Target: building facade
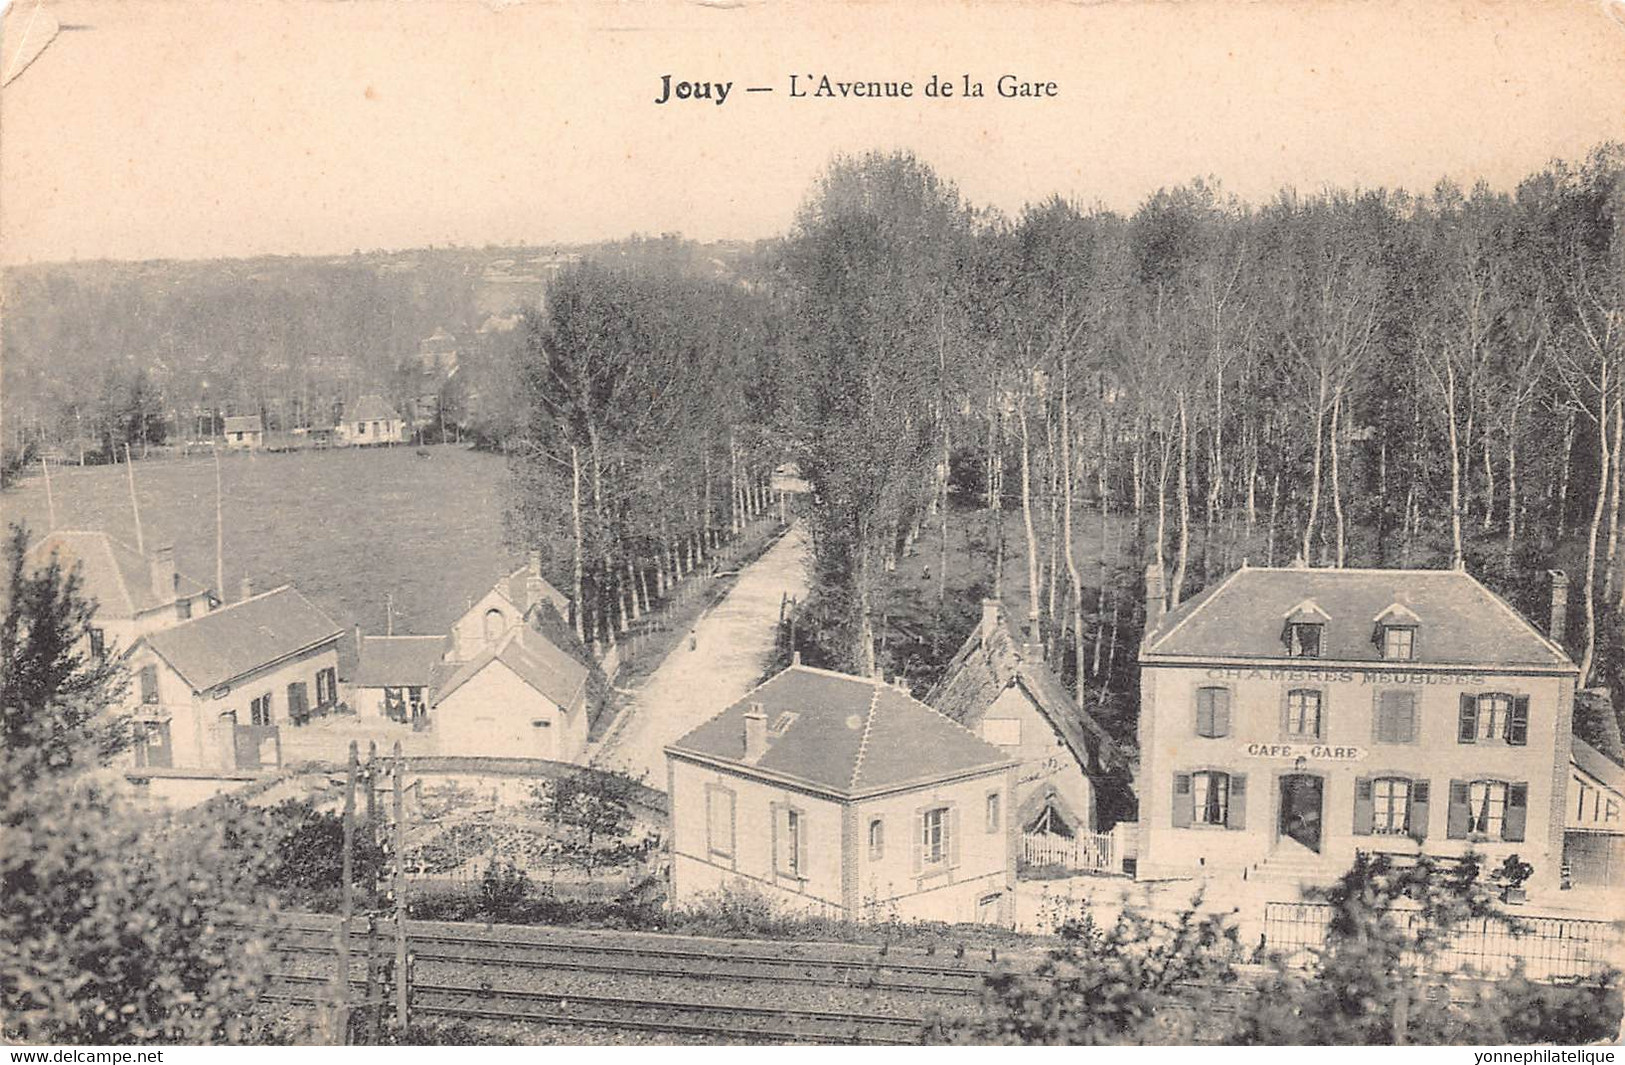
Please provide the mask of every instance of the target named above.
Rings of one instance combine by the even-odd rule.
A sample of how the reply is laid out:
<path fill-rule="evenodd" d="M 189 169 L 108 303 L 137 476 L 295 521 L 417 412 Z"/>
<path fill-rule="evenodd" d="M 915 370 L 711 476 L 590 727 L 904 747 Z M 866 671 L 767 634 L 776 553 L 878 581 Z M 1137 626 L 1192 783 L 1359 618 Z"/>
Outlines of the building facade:
<path fill-rule="evenodd" d="M 1143 879 L 1240 870 L 1330 879 L 1347 868 L 1358 851 L 1459 856 L 1473 849 L 1495 864 L 1514 852 L 1535 866 L 1535 883 L 1556 884 L 1560 870 L 1576 668 L 1559 646 L 1464 571 L 1319 570 L 1243 568 L 1163 617 L 1161 573 L 1147 573 L 1147 633 L 1140 651 L 1141 677 L 1138 874 Z"/>
<path fill-rule="evenodd" d="M 523 623 L 460 665 L 434 693 L 429 718 L 440 755 L 534 758 L 565 762 L 581 762 L 590 730 L 590 669 L 555 645 L 545 634 Z"/>
<path fill-rule="evenodd" d="M 135 768 L 230 772 L 277 768 L 281 763 L 281 728 L 301 725 L 336 706 L 339 628 L 297 590 L 286 586 L 224 607 L 184 623 L 140 636 L 124 657 L 132 681 L 127 700 L 139 733 L 132 755 Z"/>
<path fill-rule="evenodd" d="M 441 670 L 448 639 L 440 636 L 361 636 L 358 629 L 356 634 L 357 662 L 356 673 L 351 683 L 348 701 L 359 716 L 380 717 L 420 727 L 426 727 L 431 691 Z"/>
<path fill-rule="evenodd" d="M 179 624 L 214 608 L 219 603 L 211 588 L 177 571 L 173 545 L 158 546 L 150 556 L 143 556 L 136 548 L 100 532 L 64 530 L 51 532 L 31 546 L 24 562 L 33 569 L 45 568 L 54 558 L 64 574 L 78 569 L 81 594 L 96 605 L 87 651 L 98 657 L 122 655 L 141 635 Z"/>
<path fill-rule="evenodd" d="M 1011 809 L 1015 763 L 1003 753 L 892 684 L 796 665 L 776 675 L 734 705 L 666 748 L 672 836 L 672 897 L 679 905 L 729 890 L 759 893 L 787 912 L 814 913 L 860 920 L 915 919 L 1013 924 L 1017 832 Z"/>
<path fill-rule="evenodd" d="M 224 419 L 223 430 L 226 448 L 236 450 L 256 450 L 264 444 L 264 428 L 262 418 L 258 415 L 229 416 Z"/>
<path fill-rule="evenodd" d="M 406 422 L 380 395 L 363 395 L 353 407 L 346 411 L 336 427 L 339 441 L 355 446 L 400 443 L 406 439 Z"/>
<path fill-rule="evenodd" d="M 1564 864 L 1572 887 L 1616 889 L 1625 883 L 1625 767 L 1576 736 L 1574 740 L 1569 787 L 1565 807 Z"/>
<path fill-rule="evenodd" d="M 1046 661 L 1042 643 L 1019 641 L 999 600 L 985 600 L 980 620 L 925 701 L 1019 762 L 1016 773 L 1015 816 L 1024 831 L 1069 836 L 1108 829 L 1097 793 L 1097 781 L 1109 787 L 1110 767 L 1120 762 L 1114 745 L 1097 722 L 1074 701 Z"/>

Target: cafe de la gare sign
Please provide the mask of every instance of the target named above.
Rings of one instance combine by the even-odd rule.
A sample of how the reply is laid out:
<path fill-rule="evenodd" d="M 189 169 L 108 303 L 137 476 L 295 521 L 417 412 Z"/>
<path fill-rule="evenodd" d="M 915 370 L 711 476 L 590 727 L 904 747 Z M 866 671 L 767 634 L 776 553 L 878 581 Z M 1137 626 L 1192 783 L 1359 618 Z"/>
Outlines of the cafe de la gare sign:
<path fill-rule="evenodd" d="M 1300 759 L 1313 762 L 1350 762 L 1363 760 L 1367 753 L 1364 747 L 1344 745 L 1273 743 L 1254 742 L 1244 745 L 1245 753 L 1250 757 L 1296 761 Z"/>

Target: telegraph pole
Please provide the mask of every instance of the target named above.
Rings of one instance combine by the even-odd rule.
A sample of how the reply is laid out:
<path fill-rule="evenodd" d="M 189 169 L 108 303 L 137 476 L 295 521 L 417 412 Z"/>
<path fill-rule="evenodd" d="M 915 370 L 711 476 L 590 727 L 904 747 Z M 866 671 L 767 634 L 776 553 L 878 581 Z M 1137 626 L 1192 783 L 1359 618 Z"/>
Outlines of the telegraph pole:
<path fill-rule="evenodd" d="M 125 443 L 126 464 L 130 495 L 135 523 L 138 553 L 144 555 L 144 545 L 142 525 L 137 496 L 134 476 L 129 445 Z"/>
<path fill-rule="evenodd" d="M 407 949 L 407 903 L 405 861 L 405 829 L 403 788 L 404 780 L 404 763 L 401 741 L 396 740 L 393 750 L 392 783 L 393 787 L 393 890 L 395 910 L 395 1025 L 403 1034 L 409 1026 L 409 975 Z"/>
<path fill-rule="evenodd" d="M 340 920 L 338 939 L 338 962 L 335 993 L 335 1010 L 336 1038 L 341 1046 L 349 1043 L 350 991 L 350 940 L 353 909 L 353 858 L 355 831 L 356 788 L 358 769 L 358 747 L 356 741 L 351 741 L 349 752 L 346 792 L 343 819 L 342 874 Z"/>
<path fill-rule="evenodd" d="M 378 1045 L 381 1032 L 381 994 L 377 929 L 379 908 L 379 871 L 373 863 L 369 868 L 367 879 L 367 912 L 366 997 L 368 1045 Z M 365 773 L 367 836 L 370 854 L 376 855 L 378 850 L 378 801 L 377 786 L 378 764 L 376 741 L 371 741 Z"/>
<path fill-rule="evenodd" d="M 44 481 L 47 495 L 50 528 L 53 532 L 56 527 L 56 516 L 48 463 L 43 454 L 40 458 L 40 463 L 44 477 Z"/>

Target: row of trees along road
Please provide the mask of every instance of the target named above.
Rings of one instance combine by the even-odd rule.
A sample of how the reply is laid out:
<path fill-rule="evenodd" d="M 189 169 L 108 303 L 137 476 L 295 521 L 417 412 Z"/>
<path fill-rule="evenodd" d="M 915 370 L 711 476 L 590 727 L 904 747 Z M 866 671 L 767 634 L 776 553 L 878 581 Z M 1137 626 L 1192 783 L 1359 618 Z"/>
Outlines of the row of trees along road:
<path fill-rule="evenodd" d="M 553 573 L 567 573 L 576 629 L 584 642 L 611 641 L 679 579 L 708 562 L 719 545 L 767 507 L 774 449 L 769 438 L 778 375 L 773 362 L 780 322 L 768 297 L 746 287 L 700 279 L 669 269 L 635 270 L 587 263 L 566 272 L 549 292 L 547 311 L 526 315 L 519 364 L 524 411 L 519 434 L 508 442 L 515 491 L 509 517 L 516 539 L 542 551 Z"/>
<path fill-rule="evenodd" d="M 1534 616 L 1544 616 L 1545 570 L 1556 563 L 1577 573 L 1569 644 L 1588 682 L 1616 678 L 1624 589 L 1618 536 L 1625 358 L 1625 239 L 1620 228 L 1625 153 L 1610 145 L 1576 166 L 1556 162 L 1507 193 L 1442 184 L 1423 196 L 1392 190 L 1283 191 L 1264 205 L 1246 205 L 1203 180 L 1157 192 L 1129 216 L 1051 198 L 1010 219 L 966 203 L 953 185 L 906 152 L 837 159 L 820 179 L 784 239 L 767 244 L 734 284 L 585 266 L 562 278 L 545 317 L 532 317 L 523 363 L 528 420 L 518 465 L 520 525 L 570 568 L 592 615 L 629 609 L 649 575 L 658 584 L 740 513 L 774 461 L 797 458 L 814 486 L 815 601 L 805 629 L 830 664 L 870 673 L 886 637 L 879 604 L 900 556 L 935 552 L 946 576 L 957 514 L 1020 511 L 1013 545 L 1026 561 L 1021 587 L 981 586 L 1020 604 L 1071 682 L 1104 694 L 1130 685 L 1140 575 L 1148 562 L 1167 572 L 1170 606 L 1239 564 L 1387 567 L 1465 565 Z M 932 627 L 940 633 L 965 613 L 964 591 L 938 580 Z M 921 662 L 878 662 L 924 681 L 957 640 L 951 635 Z M 985 543 L 989 573 L 1002 573 L 1003 520 Z"/>

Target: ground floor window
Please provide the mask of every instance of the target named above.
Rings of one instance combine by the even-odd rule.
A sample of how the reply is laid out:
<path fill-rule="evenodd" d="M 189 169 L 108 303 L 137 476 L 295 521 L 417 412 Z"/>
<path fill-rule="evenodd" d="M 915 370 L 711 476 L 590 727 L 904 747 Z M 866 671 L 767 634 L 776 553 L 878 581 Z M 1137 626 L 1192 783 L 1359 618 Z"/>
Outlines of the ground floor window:
<path fill-rule="evenodd" d="M 271 696 L 268 692 L 253 699 L 251 703 L 251 724 L 257 726 L 267 726 L 271 724 Z"/>
<path fill-rule="evenodd" d="M 1193 809 L 1192 820 L 1195 824 L 1224 825 L 1228 822 L 1230 779 L 1227 773 L 1212 771 L 1205 771 L 1192 774 Z"/>
<path fill-rule="evenodd" d="M 710 854 L 722 858 L 732 858 L 734 854 L 735 798 L 734 791 L 713 785 L 706 788 L 707 820 L 707 847 Z"/>
<path fill-rule="evenodd" d="M 1401 835 L 1407 833 L 1409 826 L 1408 819 L 1411 791 L 1411 781 L 1403 778 L 1379 778 L 1373 782 L 1373 796 L 1374 812 L 1373 833 L 1380 835 Z"/>
<path fill-rule="evenodd" d="M 1496 781 L 1474 781 L 1469 786 L 1469 833 L 1499 838 L 1504 830 L 1508 790 L 1507 784 Z"/>
<path fill-rule="evenodd" d="M 946 855 L 947 839 L 947 810 L 944 806 L 925 811 L 922 821 L 922 859 L 925 864 L 933 864 L 942 862 Z"/>

